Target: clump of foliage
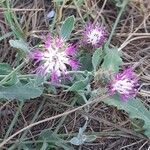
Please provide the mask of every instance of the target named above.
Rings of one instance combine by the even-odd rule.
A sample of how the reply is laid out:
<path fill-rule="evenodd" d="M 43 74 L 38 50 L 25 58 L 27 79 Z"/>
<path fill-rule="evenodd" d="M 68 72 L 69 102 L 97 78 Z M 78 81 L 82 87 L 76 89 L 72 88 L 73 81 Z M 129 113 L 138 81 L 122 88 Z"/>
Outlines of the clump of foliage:
<path fill-rule="evenodd" d="M 76 95 L 82 97 L 85 112 L 90 112 L 90 105 L 96 101 L 92 100 L 102 93 L 106 96 L 102 99 L 98 99 L 109 105 L 114 106 L 127 112 L 130 118 L 134 119 L 137 118 L 144 121 L 143 127 L 144 133 L 147 137 L 150 137 L 150 112 L 136 96 L 139 87 L 138 78 L 134 71 L 133 67 L 123 68 L 121 67 L 123 62 L 119 48 L 110 46 L 111 40 L 120 17 L 128 1 L 124 1 L 118 1 L 117 4 L 120 10 L 118 17 L 110 34 L 108 33 L 107 28 L 98 22 L 94 23 L 90 20 L 83 24 L 82 30 L 81 32 L 82 36 L 77 37 L 78 41 L 72 43 L 71 36 L 76 24 L 74 16 L 68 16 L 62 24 L 59 33 L 49 33 L 41 37 L 39 44 L 31 46 L 22 38 L 9 41 L 10 45 L 11 46 L 21 51 L 22 59 L 20 64 L 15 68 L 11 68 L 10 64 L 2 63 L 0 65 L 0 99 L 4 101 L 28 101 L 31 99 L 37 98 L 43 95 L 44 91 L 50 90 L 51 86 L 56 90 L 60 88 L 65 91 L 74 93 Z M 38 138 L 44 140 L 42 147 L 52 147 L 59 146 L 65 149 L 74 149 L 67 144 L 79 145 L 96 140 L 97 136 L 93 133 L 87 135 L 85 132 L 89 120 L 88 116 L 84 115 L 85 123 L 83 127 L 79 129 L 79 133 L 77 135 L 66 140 L 59 137 L 51 131 L 44 131 Z M 20 70 L 31 62 L 34 64 L 28 74 L 26 74 Z M 103 84 L 96 88 L 92 86 L 92 82 L 96 80 L 101 81 Z M 0 144 L 3 145 L 7 142 L 7 140 Z M 91 50 L 89 55 L 88 50 L 88 48 Z M 102 76 L 98 75 L 101 71 Z M 46 141 L 51 141 L 50 144 Z M 8 141 L 13 138 L 12 136 Z M 51 89 L 52 92 L 54 89 Z"/>

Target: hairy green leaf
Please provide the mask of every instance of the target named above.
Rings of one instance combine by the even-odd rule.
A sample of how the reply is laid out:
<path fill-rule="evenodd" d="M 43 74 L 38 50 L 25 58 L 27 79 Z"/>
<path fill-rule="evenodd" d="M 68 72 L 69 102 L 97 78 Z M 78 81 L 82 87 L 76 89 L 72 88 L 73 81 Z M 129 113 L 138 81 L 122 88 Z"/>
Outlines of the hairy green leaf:
<path fill-rule="evenodd" d="M 86 78 L 85 80 L 81 80 L 74 83 L 67 91 L 81 91 L 85 89 L 85 88 L 88 84 L 88 80 Z"/>
<path fill-rule="evenodd" d="M 133 98 L 129 100 L 126 102 L 121 101 L 118 96 L 115 96 L 111 97 L 107 99 L 103 100 L 103 102 L 109 105 L 112 105 L 118 108 L 119 109 L 126 111 L 129 115 L 130 118 L 135 118 L 140 119 L 144 121 L 144 125 L 143 127 L 145 131 L 145 135 L 148 137 L 150 137 L 150 111 L 146 109 L 146 108 L 143 104 L 140 99 L 136 98 Z"/>
<path fill-rule="evenodd" d="M 15 100 L 13 99 L 21 100 L 25 100 L 38 97 L 42 94 L 43 90 L 43 88 L 41 87 L 35 86 L 32 84 L 31 83 L 23 84 L 19 82 L 17 84 L 10 86 L 0 86 L 0 99 Z"/>
<path fill-rule="evenodd" d="M 26 42 L 21 39 L 17 40 L 9 40 L 10 45 L 15 48 L 23 50 L 25 53 L 28 52 L 29 52 L 29 46 Z"/>
<path fill-rule="evenodd" d="M 60 135 L 55 134 L 53 131 L 49 130 L 44 130 L 40 135 L 39 139 L 43 139 L 43 140 L 51 142 L 51 144 L 49 144 L 49 146 L 54 145 L 58 147 L 59 148 L 63 148 L 65 150 L 73 150 L 75 149 L 71 146 L 67 144 L 69 143 L 65 143 L 67 142 L 65 141 L 58 136 Z"/>
<path fill-rule="evenodd" d="M 92 58 L 90 54 L 88 53 L 84 53 L 82 57 L 80 57 L 79 61 L 81 64 L 80 70 L 82 70 L 93 71 L 92 60 Z"/>
<path fill-rule="evenodd" d="M 66 40 L 68 40 L 74 27 L 74 24 L 75 20 L 74 16 L 71 16 L 67 18 L 62 25 L 61 30 L 61 37 Z"/>
<path fill-rule="evenodd" d="M 0 75 L 6 75 L 10 73 L 13 69 L 12 68 L 9 64 L 4 63 L 0 63 Z"/>
<path fill-rule="evenodd" d="M 39 149 L 42 150 L 46 150 L 48 148 L 48 144 L 45 139 L 44 141 L 43 139 L 43 144 L 41 148 Z"/>
<path fill-rule="evenodd" d="M 95 72 L 97 68 L 100 63 L 101 63 L 102 59 L 102 50 L 103 49 L 100 48 L 96 49 L 96 50 L 93 55 L 92 58 L 92 62 L 94 70 Z"/>
<path fill-rule="evenodd" d="M 85 138 L 85 142 L 92 142 L 96 140 L 97 138 L 97 136 L 95 135 L 86 135 Z"/>
<path fill-rule="evenodd" d="M 19 80 L 16 73 L 13 73 L 9 80 L 6 81 L 5 84 L 2 85 L 6 86 L 10 86 L 16 84 Z"/>
<path fill-rule="evenodd" d="M 114 72 L 118 72 L 119 71 L 119 67 L 122 63 L 122 60 L 118 51 L 115 47 L 114 49 L 111 49 L 107 51 L 105 57 L 104 56 L 104 61 L 102 65 L 102 68 L 106 70 Z"/>
<path fill-rule="evenodd" d="M 77 137 L 73 137 L 69 142 L 74 145 L 78 145 L 76 146 L 81 145 L 85 142 L 83 141 Z"/>

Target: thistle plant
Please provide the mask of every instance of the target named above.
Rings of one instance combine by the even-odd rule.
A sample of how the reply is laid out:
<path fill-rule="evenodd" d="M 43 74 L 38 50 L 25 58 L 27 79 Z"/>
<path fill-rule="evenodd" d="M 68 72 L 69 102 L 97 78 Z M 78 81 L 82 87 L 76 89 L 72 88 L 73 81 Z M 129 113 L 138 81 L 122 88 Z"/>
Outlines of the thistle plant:
<path fill-rule="evenodd" d="M 142 134 L 145 134 L 150 139 L 150 111 L 143 105 L 142 100 L 137 98 L 139 87 L 139 79 L 132 68 L 134 68 L 132 65 L 129 69 L 124 69 L 121 53 L 117 50 L 120 49 L 114 44 L 110 44 L 117 26 L 120 18 L 128 1 L 126 0 L 119 0 L 118 2 L 120 11 L 110 33 L 108 32 L 104 22 L 91 22 L 92 19 L 87 17 L 88 22 L 82 22 L 82 36 L 74 33 L 75 17 L 73 16 L 68 17 L 64 22 L 60 22 L 61 26 L 56 30 L 52 27 L 52 31 L 42 38 L 40 42 L 34 45 L 30 45 L 22 39 L 16 40 L 10 40 L 9 42 L 12 47 L 17 49 L 21 54 L 19 61 L 20 65 L 13 68 L 9 65 L 5 63 L 0 63 L 0 99 L 5 100 L 14 100 L 25 101 L 42 96 L 42 97 L 46 96 L 52 91 L 62 90 L 60 91 L 74 93 L 68 98 L 73 97 L 73 102 L 68 105 L 62 104 L 69 109 L 62 115 L 59 115 L 55 118 L 64 117 L 58 124 L 60 125 L 53 129 L 49 135 L 53 141 L 55 146 L 60 145 L 64 148 L 69 149 L 65 144 L 81 145 L 85 143 L 94 141 L 97 137 L 94 132 L 90 135 L 85 133 L 91 118 L 87 116 L 90 113 L 91 105 L 96 102 L 100 103 L 101 102 L 118 108 L 118 109 L 126 111 L 131 119 L 137 118 L 143 120 L 144 124 L 142 128 Z M 63 139 L 63 133 L 58 139 L 58 132 L 62 126 L 68 110 L 71 113 L 79 109 L 83 112 L 82 116 L 85 120 L 83 127 L 79 128 L 79 133 L 75 133 L 76 136 L 68 136 Z M 4 145 L 20 133 L 38 124 L 34 119 L 31 126 L 24 128 L 20 131 L 14 134 L 0 143 L 0 147 Z M 39 121 L 39 124 L 54 119 L 52 118 L 46 118 L 45 120 Z M 29 67 L 30 74 L 26 74 L 23 68 L 27 68 L 28 65 Z M 51 142 L 44 143 L 50 139 L 46 139 L 43 143 L 43 147 Z M 89 55 L 85 49 L 91 50 L 91 46 L 93 50 Z M 71 80 L 65 80 L 71 74 Z M 10 130 L 7 131 L 6 138 L 9 134 Z M 42 111 L 38 110 L 37 116 Z M 74 40 L 73 36 L 77 36 L 76 40 Z M 12 128 L 15 124 L 14 122 L 11 125 Z M 105 95 L 102 98 L 98 95 Z M 17 113 L 15 120 L 19 116 Z M 99 77 L 96 81 L 96 75 Z M 41 141 L 41 137 L 39 137 L 39 141 Z M 32 62 L 35 65 L 31 65 Z M 92 67 L 89 69 L 85 68 Z"/>

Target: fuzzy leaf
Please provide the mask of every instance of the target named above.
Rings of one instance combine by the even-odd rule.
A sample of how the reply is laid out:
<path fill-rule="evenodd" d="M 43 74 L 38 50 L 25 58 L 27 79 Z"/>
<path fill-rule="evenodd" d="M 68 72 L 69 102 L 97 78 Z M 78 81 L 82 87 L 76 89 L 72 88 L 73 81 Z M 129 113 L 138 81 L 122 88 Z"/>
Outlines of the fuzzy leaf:
<path fill-rule="evenodd" d="M 34 85 L 30 83 L 26 84 L 23 84 L 19 82 L 17 84 L 10 86 L 0 86 L 0 99 L 15 100 L 13 99 L 21 100 L 25 100 L 38 97 L 42 94 L 43 90 L 43 88 L 35 86 Z"/>
<path fill-rule="evenodd" d="M 48 144 L 45 139 L 44 141 L 43 139 L 43 144 L 41 148 L 39 149 L 42 150 L 46 150 L 48 148 Z"/>
<path fill-rule="evenodd" d="M 88 84 L 88 83 L 87 79 L 79 81 L 78 81 L 73 84 L 67 91 L 81 91 L 85 89 L 85 88 Z"/>
<path fill-rule="evenodd" d="M 122 63 L 122 60 L 118 51 L 115 47 L 114 49 L 111 49 L 107 51 L 105 57 L 104 56 L 104 61 L 102 65 L 102 68 L 106 70 L 114 72 L 118 72 L 119 71 L 119 67 Z"/>
<path fill-rule="evenodd" d="M 28 52 L 29 52 L 29 47 L 27 43 L 21 39 L 17 40 L 9 40 L 10 45 L 15 48 L 23 50 L 25 53 Z"/>
<path fill-rule="evenodd" d="M 74 24 L 75 20 L 74 16 L 71 16 L 67 18 L 62 25 L 61 30 L 61 37 L 66 40 L 68 40 L 74 27 Z"/>
<path fill-rule="evenodd" d="M 71 146 L 67 144 L 69 143 L 67 143 L 56 134 L 52 131 L 50 130 L 45 130 L 40 134 L 40 138 L 38 139 L 42 139 L 50 142 L 52 143 L 48 145 L 50 146 L 51 145 L 55 145 L 59 148 L 63 148 L 65 150 L 73 150 L 75 149 Z"/>
<path fill-rule="evenodd" d="M 9 64 L 4 63 L 0 63 L 0 75 L 7 75 L 8 74 L 13 70 Z"/>
<path fill-rule="evenodd" d="M 73 137 L 69 142 L 74 145 L 78 145 L 76 146 L 83 144 L 85 142 L 83 141 L 77 137 Z"/>
<path fill-rule="evenodd" d="M 8 80 L 2 85 L 6 86 L 10 86 L 16 84 L 19 80 L 16 73 L 13 73 L 9 80 Z"/>
<path fill-rule="evenodd" d="M 92 142 L 96 140 L 97 136 L 95 135 L 86 135 L 85 140 L 85 142 Z"/>
<path fill-rule="evenodd" d="M 95 135 L 84 135 L 86 134 L 81 135 L 79 135 L 79 133 L 77 137 L 73 137 L 69 142 L 74 145 L 81 145 L 85 143 L 86 142 L 94 142 L 92 141 L 96 140 L 97 136 Z"/>
<path fill-rule="evenodd" d="M 91 54 L 87 53 L 82 54 L 84 55 L 79 59 L 80 65 L 81 63 L 80 70 L 82 70 L 93 71 L 92 60 Z"/>
<path fill-rule="evenodd" d="M 100 63 L 101 63 L 102 59 L 102 49 L 98 48 L 98 50 L 97 48 L 92 57 L 92 64 L 95 72 L 97 68 Z"/>
<path fill-rule="evenodd" d="M 118 108 L 119 109 L 126 111 L 129 115 L 130 118 L 134 118 L 141 119 L 144 121 L 144 125 L 143 127 L 145 131 L 145 135 L 150 138 L 150 111 L 148 111 L 141 101 L 142 100 L 135 98 L 137 99 L 133 98 L 131 99 L 126 102 L 121 101 L 119 98 L 119 96 L 115 96 L 111 97 L 107 99 L 103 100 L 103 102 L 109 105 L 112 105 Z"/>

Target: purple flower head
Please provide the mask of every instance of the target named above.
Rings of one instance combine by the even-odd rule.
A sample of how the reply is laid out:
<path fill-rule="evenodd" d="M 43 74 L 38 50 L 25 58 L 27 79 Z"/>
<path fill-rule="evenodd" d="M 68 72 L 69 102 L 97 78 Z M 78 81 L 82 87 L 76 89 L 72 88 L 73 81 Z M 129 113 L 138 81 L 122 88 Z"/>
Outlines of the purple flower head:
<path fill-rule="evenodd" d="M 76 53 L 75 52 L 75 47 L 72 45 L 65 42 L 65 41 L 58 37 L 53 37 L 48 34 L 48 35 L 45 39 L 47 40 L 44 40 L 44 44 L 41 51 L 40 50 L 36 51 L 38 50 L 33 51 L 30 55 L 33 57 L 30 57 L 34 60 L 38 60 L 39 64 L 39 65 L 35 71 L 39 74 L 43 76 L 50 74 L 51 76 L 51 80 L 54 81 L 59 80 L 59 78 L 63 75 L 67 74 L 67 71 L 68 67 L 66 66 L 70 66 L 72 69 L 76 69 L 78 64 L 74 57 L 76 56 L 72 54 Z"/>
<path fill-rule="evenodd" d="M 89 44 L 90 44 L 95 47 L 100 47 L 105 41 L 106 37 L 106 33 L 104 27 L 101 26 L 97 24 L 96 25 L 89 23 L 88 23 L 85 28 L 84 32 L 83 33 L 83 39 L 84 43 Z"/>
<path fill-rule="evenodd" d="M 50 33 L 46 35 L 43 39 L 44 45 L 47 50 L 51 45 L 52 37 Z"/>
<path fill-rule="evenodd" d="M 69 62 L 69 63 L 73 70 L 77 70 L 79 63 L 77 60 L 72 60 L 72 58 Z"/>
<path fill-rule="evenodd" d="M 55 82 L 60 80 L 58 78 L 56 71 L 55 73 L 55 71 L 51 73 L 51 80 Z"/>
<path fill-rule="evenodd" d="M 56 39 L 55 37 L 55 43 L 56 47 L 61 48 L 63 46 L 64 42 L 65 41 L 61 38 L 57 37 Z"/>
<path fill-rule="evenodd" d="M 76 48 L 75 45 L 71 44 L 69 45 L 68 46 L 65 50 L 65 51 L 67 55 L 74 56 L 76 52 Z"/>
<path fill-rule="evenodd" d="M 29 56 L 31 59 L 39 61 L 42 60 L 43 55 L 41 51 L 37 49 L 35 49 L 33 53 L 32 51 L 29 55 Z"/>
<path fill-rule="evenodd" d="M 130 98 L 135 96 L 137 92 L 138 88 L 137 90 L 138 84 L 138 80 L 136 76 L 131 68 L 125 70 L 121 73 L 119 73 L 115 74 L 113 80 L 111 81 L 109 85 L 109 89 L 110 95 L 112 95 L 116 93 L 120 93 L 119 94 L 122 100 L 126 101 L 127 100 Z"/>

